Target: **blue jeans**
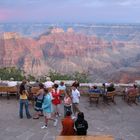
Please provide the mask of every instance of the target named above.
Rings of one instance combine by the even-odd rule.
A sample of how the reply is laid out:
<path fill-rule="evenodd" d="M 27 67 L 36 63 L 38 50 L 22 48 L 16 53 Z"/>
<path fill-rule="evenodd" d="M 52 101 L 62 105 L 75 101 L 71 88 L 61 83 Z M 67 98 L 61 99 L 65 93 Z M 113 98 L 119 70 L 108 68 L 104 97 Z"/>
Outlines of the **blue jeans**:
<path fill-rule="evenodd" d="M 20 99 L 19 104 L 20 102 L 20 107 L 19 114 L 20 118 L 23 118 L 23 106 L 25 106 L 25 109 L 27 118 L 30 118 L 31 116 L 29 112 L 28 105 L 29 107 L 28 100 L 26 99 Z"/>

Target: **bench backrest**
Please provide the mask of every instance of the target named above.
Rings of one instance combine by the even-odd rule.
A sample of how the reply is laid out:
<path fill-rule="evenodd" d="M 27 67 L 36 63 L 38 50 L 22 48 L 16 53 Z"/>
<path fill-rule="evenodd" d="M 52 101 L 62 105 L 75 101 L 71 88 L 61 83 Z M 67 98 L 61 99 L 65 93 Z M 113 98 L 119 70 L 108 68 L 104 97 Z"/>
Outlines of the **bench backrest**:
<path fill-rule="evenodd" d="M 18 90 L 16 86 L 12 87 L 5 86 L 1 86 L 0 88 L 0 92 L 17 92 Z"/>

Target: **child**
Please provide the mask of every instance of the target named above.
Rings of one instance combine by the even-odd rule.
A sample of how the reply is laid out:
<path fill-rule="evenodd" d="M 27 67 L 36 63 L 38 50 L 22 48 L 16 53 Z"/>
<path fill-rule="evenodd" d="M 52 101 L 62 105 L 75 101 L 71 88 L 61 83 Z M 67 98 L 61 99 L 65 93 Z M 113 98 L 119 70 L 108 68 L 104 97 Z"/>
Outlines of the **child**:
<path fill-rule="evenodd" d="M 60 93 L 58 89 L 58 84 L 54 84 L 54 88 L 52 92 L 52 96 L 53 98 L 52 102 L 54 106 L 55 112 L 56 117 L 57 116 L 61 116 L 61 114 L 59 112 L 59 106 L 61 103 L 60 97 Z"/>
<path fill-rule="evenodd" d="M 65 94 L 64 101 L 64 118 L 66 115 L 67 110 L 68 111 L 73 112 L 71 110 L 72 102 L 71 98 L 69 93 L 70 93 L 67 89 Z"/>
<path fill-rule="evenodd" d="M 25 88 L 26 80 L 23 80 L 21 84 L 19 90 L 20 88 L 19 92 L 20 96 L 20 103 L 19 116 L 22 120 L 23 116 L 23 106 L 25 106 L 26 115 L 29 120 L 31 117 L 30 113 L 29 112 L 28 105 L 29 107 L 28 98 L 28 93 L 26 89 Z"/>
<path fill-rule="evenodd" d="M 48 124 L 49 119 L 50 120 L 54 121 L 54 126 L 56 126 L 58 121 L 57 119 L 52 118 L 52 111 L 53 113 L 52 105 L 52 101 L 49 91 L 48 93 L 48 89 L 44 89 L 45 93 L 45 94 L 42 106 L 43 112 L 45 119 L 45 125 L 40 128 L 44 129 L 47 128 Z"/>

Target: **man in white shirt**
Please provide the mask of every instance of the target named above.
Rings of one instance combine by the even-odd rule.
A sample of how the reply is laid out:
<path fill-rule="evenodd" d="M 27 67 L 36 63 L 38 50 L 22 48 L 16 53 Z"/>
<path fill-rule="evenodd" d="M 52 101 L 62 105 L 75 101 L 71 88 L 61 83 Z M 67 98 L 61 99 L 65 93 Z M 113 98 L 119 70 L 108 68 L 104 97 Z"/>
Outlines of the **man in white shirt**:
<path fill-rule="evenodd" d="M 73 86 L 72 84 L 72 95 L 71 93 L 72 101 L 73 106 L 72 104 L 73 107 L 73 111 L 74 115 L 75 118 L 76 112 L 80 112 L 79 107 L 79 105 L 80 93 L 74 84 Z"/>

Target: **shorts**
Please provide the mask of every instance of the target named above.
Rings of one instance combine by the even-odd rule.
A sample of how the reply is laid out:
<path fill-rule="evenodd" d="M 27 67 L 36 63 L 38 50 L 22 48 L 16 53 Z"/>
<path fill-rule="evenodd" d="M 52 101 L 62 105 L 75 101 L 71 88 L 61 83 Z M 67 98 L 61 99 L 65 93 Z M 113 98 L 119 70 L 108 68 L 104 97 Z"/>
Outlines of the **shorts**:
<path fill-rule="evenodd" d="M 48 118 L 51 118 L 51 113 L 45 112 L 43 112 L 44 116 Z"/>

